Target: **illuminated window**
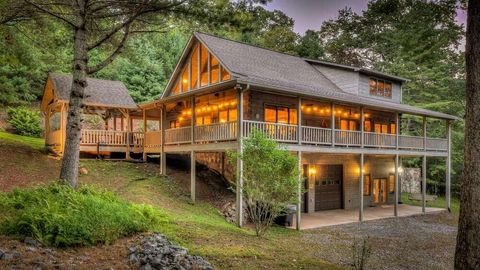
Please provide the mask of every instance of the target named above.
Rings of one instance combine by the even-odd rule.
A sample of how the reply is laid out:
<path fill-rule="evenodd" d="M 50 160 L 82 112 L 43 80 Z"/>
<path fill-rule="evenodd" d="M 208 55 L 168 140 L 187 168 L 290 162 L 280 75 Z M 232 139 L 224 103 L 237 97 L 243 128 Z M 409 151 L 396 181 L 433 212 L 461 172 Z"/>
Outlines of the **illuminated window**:
<path fill-rule="evenodd" d="M 200 50 L 201 58 L 201 66 L 200 64 L 201 72 L 201 80 L 200 84 L 201 86 L 205 86 L 208 85 L 208 76 L 209 78 L 208 71 L 208 50 L 204 47 L 206 46 L 201 45 L 201 52 Z"/>
<path fill-rule="evenodd" d="M 229 110 L 228 121 L 236 121 L 237 119 L 237 109 L 231 109 Z"/>
<path fill-rule="evenodd" d="M 218 83 L 219 81 L 219 63 L 217 59 L 212 55 L 210 53 L 211 61 L 211 83 Z"/>
<path fill-rule="evenodd" d="M 387 134 L 388 132 L 388 125 L 384 124 L 382 124 L 381 127 L 381 133 Z"/>
<path fill-rule="evenodd" d="M 180 84 L 178 80 L 175 84 L 174 88 L 173 89 L 173 94 L 179 94 L 180 92 Z"/>
<path fill-rule="evenodd" d="M 357 129 L 357 123 L 354 121 L 349 121 L 349 130 L 354 131 Z"/>
<path fill-rule="evenodd" d="M 369 89 L 370 95 L 384 97 L 388 98 L 392 98 L 392 92 L 393 84 L 390 82 L 373 78 L 370 78 Z"/>
<path fill-rule="evenodd" d="M 367 132 L 371 132 L 371 121 L 367 120 L 364 122 L 364 130 Z"/>
<path fill-rule="evenodd" d="M 348 120 L 341 120 L 340 125 L 340 129 L 343 130 L 348 130 Z"/>
<path fill-rule="evenodd" d="M 179 128 L 180 126 L 180 122 L 177 120 L 171 120 L 170 123 L 170 128 Z"/>
<path fill-rule="evenodd" d="M 219 111 L 219 119 L 220 123 L 224 123 L 228 121 L 228 110 L 222 110 L 224 111 Z"/>
<path fill-rule="evenodd" d="M 375 133 L 381 133 L 381 126 L 382 128 L 381 124 L 376 124 L 374 125 L 375 131 Z"/>
<path fill-rule="evenodd" d="M 395 176 L 394 174 L 390 174 L 389 177 L 389 193 L 394 193 L 395 191 Z"/>
<path fill-rule="evenodd" d="M 199 73 L 198 69 L 199 63 L 198 58 L 199 60 L 199 45 L 195 46 L 195 47 L 191 56 L 191 66 L 190 64 L 191 70 L 190 89 L 194 89 L 198 88 L 198 77 Z"/>
<path fill-rule="evenodd" d="M 188 79 L 188 63 L 183 70 L 182 74 L 181 83 L 181 92 L 187 92 L 189 88 Z"/>
<path fill-rule="evenodd" d="M 391 123 L 390 126 L 390 133 L 392 134 L 396 134 L 396 124 L 395 123 Z"/>
<path fill-rule="evenodd" d="M 281 106 L 270 105 L 266 105 L 264 110 L 265 116 L 264 121 L 266 122 L 277 123 L 292 124 L 296 124 L 297 122 L 297 116 L 296 118 L 297 110 L 295 109 L 291 109 L 287 107 Z"/>
<path fill-rule="evenodd" d="M 221 68 L 221 73 L 222 77 L 221 80 L 224 81 L 228 80 L 230 79 L 230 75 L 222 65 Z"/>
<path fill-rule="evenodd" d="M 363 191 L 363 195 L 366 196 L 370 196 L 371 194 L 371 180 L 370 175 L 364 175 L 364 180 Z"/>

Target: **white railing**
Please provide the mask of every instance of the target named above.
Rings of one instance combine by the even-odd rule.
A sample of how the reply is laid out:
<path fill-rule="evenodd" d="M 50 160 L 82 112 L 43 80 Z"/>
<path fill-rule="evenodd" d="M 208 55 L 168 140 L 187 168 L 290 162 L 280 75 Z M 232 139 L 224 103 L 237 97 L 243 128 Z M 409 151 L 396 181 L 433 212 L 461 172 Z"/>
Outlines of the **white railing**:
<path fill-rule="evenodd" d="M 161 131 L 147 131 L 145 134 L 145 148 L 157 148 L 161 147 Z"/>
<path fill-rule="evenodd" d="M 365 146 L 374 147 L 396 147 L 396 138 L 395 134 L 375 133 L 369 132 L 365 132 L 364 135 L 364 144 Z"/>
<path fill-rule="evenodd" d="M 332 138 L 332 130 L 330 129 L 325 128 L 313 127 L 303 126 L 302 129 L 302 141 L 303 143 L 312 144 L 331 144 Z"/>
<path fill-rule="evenodd" d="M 423 137 L 413 136 L 404 135 L 400 135 L 399 138 L 399 148 L 412 149 L 423 149 L 424 147 L 424 139 Z"/>
<path fill-rule="evenodd" d="M 144 141 L 144 133 L 142 132 L 130 132 L 131 136 L 131 140 L 130 142 L 133 147 L 143 147 Z"/>
<path fill-rule="evenodd" d="M 88 145 L 94 145 L 99 144 L 117 146 L 125 146 L 127 143 L 127 132 L 123 131 L 119 131 L 97 130 L 81 130 L 81 144 Z"/>
<path fill-rule="evenodd" d="M 191 127 L 189 126 L 187 127 L 176 128 L 166 129 L 165 132 L 165 144 L 173 144 L 190 143 L 191 141 Z"/>
<path fill-rule="evenodd" d="M 272 123 L 253 121 L 243 121 L 244 134 L 242 134 L 246 137 L 250 136 L 255 129 L 265 134 L 267 138 L 275 140 L 279 142 L 297 142 L 297 126 L 295 125 L 284 124 L 276 123 Z"/>
<path fill-rule="evenodd" d="M 447 151 L 448 147 L 448 140 L 443 138 L 427 138 L 426 141 L 426 149 L 428 150 L 443 151 Z"/>
<path fill-rule="evenodd" d="M 233 140 L 236 139 L 237 133 L 237 122 L 227 122 L 225 123 L 216 123 L 207 125 L 197 126 L 195 128 L 195 141 L 198 142 L 221 141 Z"/>
<path fill-rule="evenodd" d="M 337 145 L 352 146 L 360 146 L 361 144 L 361 132 L 359 131 L 336 130 L 335 130 L 335 144 Z"/>

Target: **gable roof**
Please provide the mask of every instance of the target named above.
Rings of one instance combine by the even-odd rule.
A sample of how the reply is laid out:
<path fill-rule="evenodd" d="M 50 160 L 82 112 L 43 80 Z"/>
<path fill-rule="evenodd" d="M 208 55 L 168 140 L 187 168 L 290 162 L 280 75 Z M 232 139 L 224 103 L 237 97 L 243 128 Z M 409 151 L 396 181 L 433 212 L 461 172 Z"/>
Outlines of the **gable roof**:
<path fill-rule="evenodd" d="M 435 117 L 446 119 L 456 120 L 459 118 L 444 113 L 428 110 L 385 100 L 374 99 L 355 94 L 349 93 L 341 89 L 313 66 L 316 64 L 327 65 L 339 68 L 347 69 L 367 74 L 379 76 L 402 82 L 407 81 L 407 79 L 367 69 L 336 64 L 328 62 L 306 59 L 240 42 L 197 32 L 193 34 L 185 49 L 174 73 L 171 78 L 166 90 L 171 89 L 172 79 L 177 77 L 182 63 L 188 57 L 190 48 L 194 45 L 195 40 L 201 42 L 218 60 L 227 70 L 237 82 L 261 88 L 292 94 L 297 94 L 311 97 L 315 97 L 354 104 L 364 105 L 374 108 Z M 161 99 L 167 97 L 165 91 Z"/>
<path fill-rule="evenodd" d="M 85 105 L 98 106 L 113 107 L 133 109 L 137 108 L 136 104 L 133 100 L 124 84 L 119 81 L 103 80 L 101 79 L 87 78 L 87 86 L 85 90 L 85 94 L 86 96 L 84 100 Z M 50 73 L 49 78 L 52 82 L 55 96 L 59 100 L 69 102 L 72 83 L 72 75 L 54 73 Z"/>

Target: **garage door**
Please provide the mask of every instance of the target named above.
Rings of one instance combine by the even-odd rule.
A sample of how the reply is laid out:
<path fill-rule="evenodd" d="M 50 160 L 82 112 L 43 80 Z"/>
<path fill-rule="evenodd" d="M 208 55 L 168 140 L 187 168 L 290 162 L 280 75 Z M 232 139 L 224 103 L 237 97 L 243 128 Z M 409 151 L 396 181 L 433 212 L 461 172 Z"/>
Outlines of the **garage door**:
<path fill-rule="evenodd" d="M 338 209 L 342 208 L 342 195 L 343 187 L 342 189 L 343 179 L 343 165 L 317 165 L 317 174 L 315 180 L 315 211 L 325 210 Z"/>

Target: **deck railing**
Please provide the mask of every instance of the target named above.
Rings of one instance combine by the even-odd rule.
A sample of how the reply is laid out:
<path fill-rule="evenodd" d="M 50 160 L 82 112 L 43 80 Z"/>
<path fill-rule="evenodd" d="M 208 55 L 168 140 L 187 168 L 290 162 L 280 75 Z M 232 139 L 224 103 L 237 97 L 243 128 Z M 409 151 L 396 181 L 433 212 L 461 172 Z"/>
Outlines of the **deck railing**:
<path fill-rule="evenodd" d="M 370 147 L 396 147 L 396 138 L 395 134 L 375 133 L 369 132 L 365 132 L 364 135 L 364 145 Z"/>
<path fill-rule="evenodd" d="M 147 131 L 145 134 L 145 148 L 160 148 L 161 146 L 161 131 Z"/>
<path fill-rule="evenodd" d="M 180 144 L 187 143 L 191 142 L 191 127 L 189 126 L 187 127 L 176 128 L 166 129 L 165 132 L 165 144 Z"/>
<path fill-rule="evenodd" d="M 315 127 L 303 126 L 302 129 L 302 141 L 303 143 L 312 144 L 331 144 L 332 140 L 332 131 L 331 129 Z"/>
<path fill-rule="evenodd" d="M 360 146 L 361 144 L 361 132 L 359 131 L 336 130 L 335 130 L 335 144 L 337 145 L 350 146 Z"/>
<path fill-rule="evenodd" d="M 131 142 L 130 140 L 131 146 L 136 147 L 143 147 L 144 141 L 144 133 L 142 132 L 130 132 L 131 136 Z"/>
<path fill-rule="evenodd" d="M 448 148 L 448 140 L 443 138 L 427 138 L 426 141 L 426 149 L 429 150 L 442 151 L 446 151 Z"/>
<path fill-rule="evenodd" d="M 93 145 L 100 144 L 116 146 L 125 146 L 127 143 L 127 132 L 121 131 L 97 130 L 81 130 L 81 144 L 88 145 Z"/>
<path fill-rule="evenodd" d="M 297 142 L 297 126 L 295 125 L 284 124 L 276 123 L 272 123 L 253 121 L 243 121 L 244 129 L 244 136 L 247 137 L 251 135 L 254 130 L 257 130 L 264 133 L 267 138 L 275 140 L 279 142 Z"/>
<path fill-rule="evenodd" d="M 399 139 L 399 148 L 406 149 L 424 149 L 424 139 L 423 137 L 404 135 L 400 135 L 398 139 Z"/>
<path fill-rule="evenodd" d="M 232 140 L 236 139 L 237 133 L 237 122 L 226 122 L 224 123 L 216 123 L 207 125 L 197 126 L 195 128 L 195 142 L 206 142 L 225 141 Z"/>

